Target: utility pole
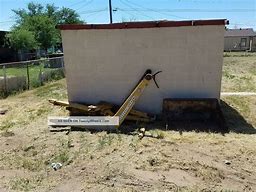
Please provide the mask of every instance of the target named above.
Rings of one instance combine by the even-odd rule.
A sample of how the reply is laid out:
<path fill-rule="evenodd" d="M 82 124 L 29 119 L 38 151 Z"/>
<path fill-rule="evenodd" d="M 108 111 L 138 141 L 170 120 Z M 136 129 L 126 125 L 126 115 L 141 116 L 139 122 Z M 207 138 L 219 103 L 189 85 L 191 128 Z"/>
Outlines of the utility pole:
<path fill-rule="evenodd" d="M 111 25 L 113 23 L 112 18 L 112 0 L 109 0 L 109 9 L 110 21 Z"/>

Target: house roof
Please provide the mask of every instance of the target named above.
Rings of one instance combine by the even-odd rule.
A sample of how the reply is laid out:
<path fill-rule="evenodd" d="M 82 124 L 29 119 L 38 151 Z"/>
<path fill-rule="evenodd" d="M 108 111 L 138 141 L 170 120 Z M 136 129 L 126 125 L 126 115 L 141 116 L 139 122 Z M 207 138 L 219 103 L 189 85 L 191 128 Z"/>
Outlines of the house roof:
<path fill-rule="evenodd" d="M 227 29 L 225 33 L 225 37 L 241 37 L 241 36 L 245 37 L 256 36 L 256 32 L 254 32 L 252 28 L 248 28 L 246 29 Z"/>
<path fill-rule="evenodd" d="M 224 19 L 220 19 L 218 20 L 200 20 L 180 21 L 156 21 L 136 22 L 114 23 L 112 24 L 70 24 L 58 25 L 57 28 L 63 30 L 79 30 L 86 29 L 84 30 L 95 29 L 120 29 L 139 28 L 150 28 L 169 27 L 192 26 L 212 25 L 224 25 L 229 24 L 228 20 Z"/>

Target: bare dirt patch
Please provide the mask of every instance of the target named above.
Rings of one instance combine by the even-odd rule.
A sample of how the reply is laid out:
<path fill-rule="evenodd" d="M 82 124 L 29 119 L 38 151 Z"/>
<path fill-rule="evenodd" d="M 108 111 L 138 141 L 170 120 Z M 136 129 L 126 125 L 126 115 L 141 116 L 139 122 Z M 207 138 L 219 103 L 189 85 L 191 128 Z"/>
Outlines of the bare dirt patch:
<path fill-rule="evenodd" d="M 135 132 L 127 133 L 116 133 L 81 131 L 61 132 L 49 132 L 47 125 L 47 115 L 67 115 L 65 108 L 55 107 L 48 103 L 48 98 L 67 99 L 65 80 L 50 83 L 45 86 L 0 100 L 0 106 L 8 109 L 7 113 L 0 116 L 0 191 L 126 191 L 250 191 L 256 191 L 256 152 L 255 143 L 256 137 L 255 133 L 256 119 L 256 96 L 244 97 L 223 97 L 222 106 L 224 114 L 231 132 L 223 135 L 217 133 L 193 132 L 181 132 L 166 130 L 158 130 L 158 126 L 149 131 L 157 137 L 144 137 L 141 141 L 136 133 L 136 129 L 146 125 L 139 124 L 133 126 Z M 55 172 L 51 167 L 52 162 L 61 162 L 63 167 Z M 231 87 L 226 91 L 232 91 Z"/>

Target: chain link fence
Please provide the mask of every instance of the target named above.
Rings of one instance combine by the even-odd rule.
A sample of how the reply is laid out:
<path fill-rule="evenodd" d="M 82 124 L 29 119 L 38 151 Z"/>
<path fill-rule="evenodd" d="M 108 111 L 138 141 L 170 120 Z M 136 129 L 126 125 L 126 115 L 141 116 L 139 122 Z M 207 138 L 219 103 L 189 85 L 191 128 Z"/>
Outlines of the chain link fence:
<path fill-rule="evenodd" d="M 0 64 L 0 97 L 5 97 L 14 92 L 19 92 L 25 90 L 30 89 L 41 86 L 46 82 L 60 79 L 65 77 L 64 68 L 64 62 L 63 57 L 57 57 L 53 58 L 42 58 L 44 59 L 26 61 L 9 63 L 4 63 Z"/>

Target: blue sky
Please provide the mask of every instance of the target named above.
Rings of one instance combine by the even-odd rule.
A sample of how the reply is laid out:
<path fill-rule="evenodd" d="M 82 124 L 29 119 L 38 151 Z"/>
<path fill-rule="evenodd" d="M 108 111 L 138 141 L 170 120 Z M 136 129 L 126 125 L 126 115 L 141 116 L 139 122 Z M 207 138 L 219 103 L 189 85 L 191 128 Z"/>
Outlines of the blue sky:
<path fill-rule="evenodd" d="M 224 18 L 230 20 L 230 24 L 229 28 L 237 27 L 240 28 L 247 28 L 252 27 L 256 30 L 256 0 L 112 0 L 112 6 L 115 11 L 113 13 L 113 21 L 118 22 L 134 20 L 138 21 L 153 20 L 161 20 L 165 19 L 170 20 L 181 20 L 204 19 L 209 19 Z M 68 7 L 77 11 L 80 15 L 82 19 L 89 23 L 109 23 L 108 0 L 34 0 L 33 2 L 44 4 L 54 4 L 59 7 Z M 12 9 L 16 9 L 25 8 L 27 3 L 31 2 L 31 0 L 0 0 L 0 30 L 9 30 L 14 23 L 15 18 Z"/>

